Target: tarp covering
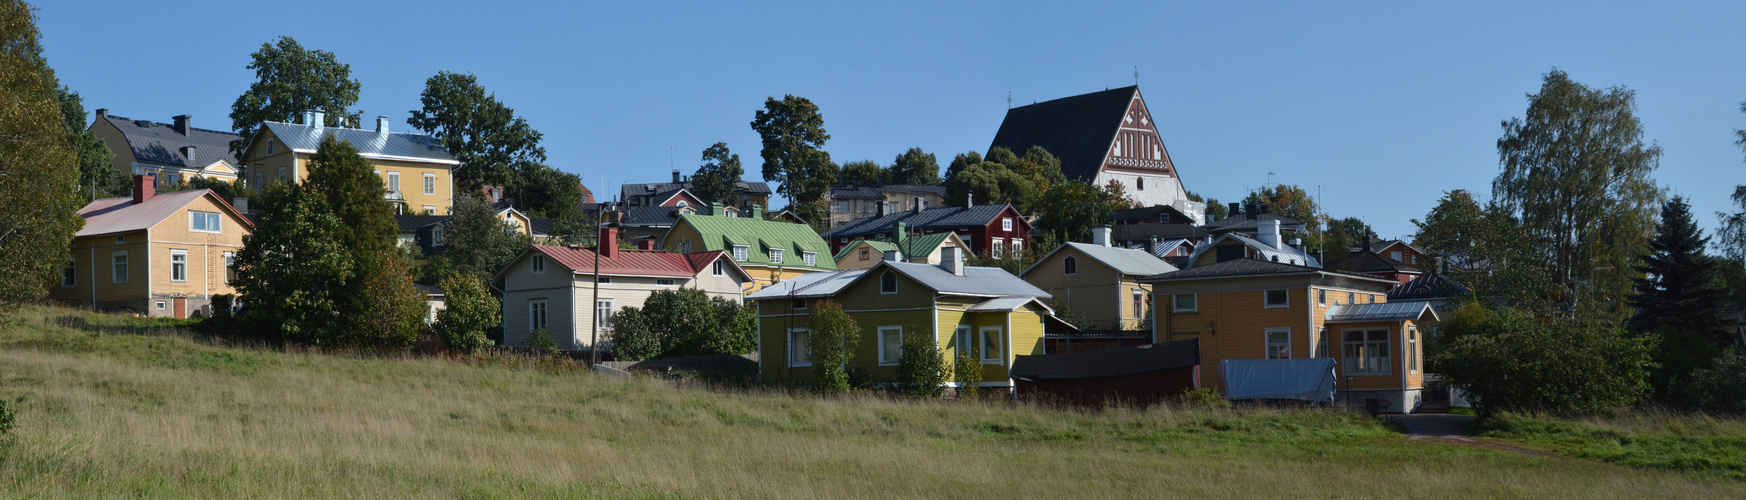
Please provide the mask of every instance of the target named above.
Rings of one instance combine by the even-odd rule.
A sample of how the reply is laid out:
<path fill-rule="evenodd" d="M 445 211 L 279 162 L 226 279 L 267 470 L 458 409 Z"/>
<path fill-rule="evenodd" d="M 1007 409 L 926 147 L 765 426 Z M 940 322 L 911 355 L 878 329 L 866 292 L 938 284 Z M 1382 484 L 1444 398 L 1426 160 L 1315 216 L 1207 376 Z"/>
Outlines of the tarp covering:
<path fill-rule="evenodd" d="M 1315 358 L 1311 359 L 1271 360 L 1221 360 L 1219 368 L 1226 398 L 1234 400 L 1245 399 L 1284 399 L 1331 403 L 1334 397 L 1335 385 L 1334 367 L 1336 363 L 1333 358 Z"/>

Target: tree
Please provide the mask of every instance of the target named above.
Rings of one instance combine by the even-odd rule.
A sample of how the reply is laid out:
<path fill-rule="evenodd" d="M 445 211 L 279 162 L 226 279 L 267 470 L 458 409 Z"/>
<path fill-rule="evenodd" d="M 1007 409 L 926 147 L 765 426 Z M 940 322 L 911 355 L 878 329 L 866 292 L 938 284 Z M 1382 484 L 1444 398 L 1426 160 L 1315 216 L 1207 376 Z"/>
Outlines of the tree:
<path fill-rule="evenodd" d="M 1016 207 L 1028 204 L 1031 196 L 1037 194 L 1035 186 L 1023 177 L 1013 172 L 1004 165 L 990 162 L 985 162 L 967 166 L 945 181 L 948 200 L 971 200 L 976 204 L 993 204 L 1012 203 Z"/>
<path fill-rule="evenodd" d="M 1141 208 L 1143 206 L 1128 194 L 1123 183 L 1115 179 L 1111 179 L 1102 189 L 1107 194 L 1106 201 L 1113 210 L 1117 210 L 1137 208 Z"/>
<path fill-rule="evenodd" d="M 350 253 L 341 238 L 341 221 L 325 209 L 322 197 L 287 183 L 270 183 L 259 196 L 257 225 L 237 256 L 237 287 L 249 321 L 270 340 L 331 347 L 335 346 L 342 319 L 338 312 L 346 285 L 358 272 Z"/>
<path fill-rule="evenodd" d="M 813 210 L 829 186 L 835 183 L 835 167 L 829 155 L 820 149 L 830 136 L 823 126 L 823 120 L 818 107 L 806 98 L 788 95 L 779 101 L 772 97 L 767 99 L 764 109 L 756 111 L 750 127 L 760 135 L 762 142 L 761 156 L 764 161 L 762 174 L 765 180 L 779 184 L 777 189 L 789 199 L 792 207 L 798 211 Z M 813 216 L 809 221 L 820 220 Z"/>
<path fill-rule="evenodd" d="M 717 142 L 704 150 L 701 155 L 702 164 L 692 177 L 692 194 L 698 196 L 701 202 L 709 204 L 720 203 L 726 206 L 735 206 L 737 201 L 735 191 L 744 174 L 744 170 L 739 155 L 731 151 L 725 142 Z"/>
<path fill-rule="evenodd" d="M 860 186 L 877 186 L 882 185 L 882 169 L 876 162 L 869 160 L 847 162 L 842 166 L 842 170 L 838 180 L 840 184 Z"/>
<path fill-rule="evenodd" d="M 960 353 L 953 359 L 952 374 L 953 381 L 957 383 L 957 395 L 962 399 L 970 399 L 975 397 L 979 384 L 985 379 L 984 364 L 967 354 Z"/>
<path fill-rule="evenodd" d="M 1215 198 L 1204 198 L 1200 195 L 1190 191 L 1186 193 L 1190 201 L 1201 202 L 1206 205 L 1206 209 L 1205 213 L 1206 217 L 1205 222 L 1209 223 L 1221 220 L 1229 216 L 1228 208 L 1222 204 Z"/>
<path fill-rule="evenodd" d="M 495 210 L 477 193 L 467 193 L 456 197 L 452 217 L 444 229 L 445 245 L 444 255 L 455 272 L 483 279 L 492 276 L 509 263 L 518 254 L 532 244 L 531 238 L 521 234 L 496 216 Z"/>
<path fill-rule="evenodd" d="M 498 299 L 488 293 L 483 280 L 470 276 L 455 276 L 440 282 L 439 286 L 445 294 L 445 308 L 438 312 L 435 328 L 442 343 L 452 350 L 469 355 L 488 344 L 487 332 L 501 325 L 501 305 Z"/>
<path fill-rule="evenodd" d="M 515 206 L 534 218 L 569 219 L 581 218 L 585 203 L 579 176 L 556 169 L 540 163 L 524 163 L 509 190 Z"/>
<path fill-rule="evenodd" d="M 1708 240 L 1692 219 L 1689 206 L 1683 198 L 1675 196 L 1663 207 L 1656 235 L 1649 243 L 1650 252 L 1642 257 L 1636 268 L 1642 275 L 1634 280 L 1633 292 L 1626 298 L 1636 312 L 1629 322 L 1631 330 L 1643 336 L 1657 335 L 1661 340 L 1653 356 L 1658 366 L 1652 373 L 1651 380 L 1659 398 L 1665 401 L 1673 399 L 1695 371 L 1708 367 L 1721 350 L 1736 343 L 1730 328 L 1728 293 L 1719 286 L 1718 260 L 1707 258 L 1702 251 Z"/>
<path fill-rule="evenodd" d="M 890 167 L 883 172 L 881 184 L 907 185 L 928 185 L 932 186 L 943 185 L 939 173 L 940 169 L 935 155 L 931 153 L 925 153 L 920 147 L 912 147 L 904 153 L 897 155 Z"/>
<path fill-rule="evenodd" d="M 374 171 L 375 167 L 360 155 L 359 150 L 350 143 L 328 135 L 310 158 L 308 178 L 301 188 L 323 199 L 326 210 L 334 215 L 341 223 L 338 237 L 342 244 L 356 256 L 366 256 L 395 251 L 398 230 L 393 220 L 393 206 L 382 195 L 387 191 L 382 180 Z"/>
<path fill-rule="evenodd" d="M 1500 411 L 1539 411 L 1566 414 L 1605 414 L 1636 405 L 1649 388 L 1647 377 L 1652 363 L 1649 353 L 1654 340 L 1630 335 L 1615 326 L 1588 321 L 1565 319 L 1548 321 L 1517 311 L 1492 312 L 1472 303 L 1445 321 L 1442 345 L 1430 359 L 1428 368 L 1475 398 L 1475 408 L 1488 415 Z"/>
<path fill-rule="evenodd" d="M 809 323 L 808 355 L 815 380 L 815 389 L 824 394 L 831 395 L 846 393 L 850 388 L 848 375 L 845 369 L 861 340 L 859 324 L 843 310 L 840 304 L 830 300 L 816 301 Z"/>
<path fill-rule="evenodd" d="M 349 349 L 387 353 L 403 351 L 412 346 L 422 332 L 428 308 L 426 295 L 414 286 L 412 277 L 392 251 L 381 251 L 358 259 L 360 275 L 349 291 L 349 306 L 343 309 L 347 323 L 339 345 Z"/>
<path fill-rule="evenodd" d="M 1737 185 L 1731 199 L 1738 208 L 1735 213 L 1717 212 L 1716 214 L 1720 221 L 1717 243 L 1723 255 L 1737 264 L 1746 265 L 1746 185 Z M 1736 129 L 1735 133 L 1738 139 L 1734 144 L 1746 151 L 1746 130 Z M 1746 102 L 1741 102 L 1741 112 L 1746 113 Z"/>
<path fill-rule="evenodd" d="M 1306 242 L 1313 243 L 1320 240 L 1321 224 L 1318 206 L 1305 190 L 1295 185 L 1280 184 L 1272 187 L 1266 187 L 1249 195 L 1242 202 L 1245 209 L 1253 209 L 1274 214 L 1304 223 L 1303 233 L 1296 235 Z"/>
<path fill-rule="evenodd" d="M 946 169 L 945 179 L 950 180 L 969 166 L 983 163 L 983 159 L 980 153 L 975 151 L 957 154 Z"/>
<path fill-rule="evenodd" d="M 756 350 L 756 320 L 755 311 L 736 302 L 718 297 L 711 298 L 701 290 L 692 287 L 673 290 L 660 290 L 651 294 L 642 308 L 625 308 L 613 315 L 611 339 L 615 355 L 621 359 L 645 359 L 657 357 L 703 354 L 742 354 Z"/>
<path fill-rule="evenodd" d="M 1349 247 L 1360 246 L 1366 237 L 1373 232 L 1368 224 L 1354 216 L 1341 219 L 1328 220 L 1328 228 L 1324 232 L 1319 246 L 1322 250 L 1321 262 L 1324 268 L 1332 270 L 1353 271 L 1356 264 L 1348 251 Z"/>
<path fill-rule="evenodd" d="M 291 37 L 285 36 L 264 44 L 251 56 L 253 61 L 247 68 L 256 71 L 256 81 L 233 103 L 231 115 L 233 131 L 242 137 L 231 142 L 230 151 L 239 156 L 262 123 L 268 121 L 292 122 L 302 111 L 325 110 L 324 126 L 359 123 L 362 112 L 348 109 L 358 101 L 361 84 L 350 77 L 350 66 L 339 62 L 332 52 L 306 49 Z"/>
<path fill-rule="evenodd" d="M 911 327 L 908 334 L 903 336 L 900 359 L 897 367 L 898 391 L 902 394 L 918 398 L 929 399 L 939 398 L 943 393 L 947 370 L 939 348 L 928 327 Z"/>
<path fill-rule="evenodd" d="M 64 123 L 68 146 L 77 155 L 78 184 L 81 197 L 88 201 L 115 193 L 116 188 L 125 184 L 113 167 L 114 154 L 88 129 L 81 95 L 67 87 L 63 86 L 57 92 L 58 100 Z"/>
<path fill-rule="evenodd" d="M 1539 313 L 1551 313 L 1550 302 L 1545 299 L 1556 291 L 1546 261 L 1517 220 L 1504 209 L 1495 205 L 1481 207 L 1467 192 L 1456 190 L 1447 193 L 1423 220 L 1411 221 L 1418 229 L 1412 239 L 1430 256 L 1433 267 L 1474 292 L 1476 298 L 1495 307 L 1509 306 Z"/>
<path fill-rule="evenodd" d="M 1100 189 L 1085 181 L 1074 180 L 1057 184 L 1042 196 L 1038 225 L 1045 228 L 1063 241 L 1076 242 L 1090 242 L 1093 228 L 1103 225 L 1114 215 L 1111 193 Z"/>
<path fill-rule="evenodd" d="M 1630 266 L 1643 249 L 1653 229 L 1655 212 L 1663 194 L 1649 176 L 1657 167 L 1661 148 L 1643 142 L 1640 123 L 1634 114 L 1634 92 L 1621 87 L 1594 89 L 1571 80 L 1565 73 L 1555 69 L 1546 74 L 1539 94 L 1530 94 L 1526 117 L 1503 121 L 1504 136 L 1497 143 L 1502 172 L 1493 180 L 1493 197 L 1508 212 L 1519 217 L 1521 225 L 1550 263 L 1551 277 L 1560 289 L 1555 301 L 1560 312 L 1568 316 L 1582 309 L 1609 317 L 1623 317 L 1622 291 L 1628 289 L 1634 273 Z"/>
<path fill-rule="evenodd" d="M 58 98 L 59 81 L 41 53 L 40 37 L 32 7 L 19 0 L 0 0 L 0 206 L 6 209 L 0 212 L 0 311 L 22 302 L 44 298 L 64 261 L 55 256 L 65 255 L 75 233 L 84 222 L 77 214 L 83 197 L 74 190 L 80 181 L 78 153 L 69 148 L 69 140 Z"/>
<path fill-rule="evenodd" d="M 504 185 L 511 184 L 515 173 L 526 163 L 542 163 L 548 159 L 540 142 L 544 136 L 478 83 L 474 75 L 441 71 L 428 79 L 421 95 L 422 109 L 410 111 L 409 125 L 435 138 L 440 145 L 460 162 L 453 175 L 458 191 L 468 192 L 477 191 L 483 184 Z"/>

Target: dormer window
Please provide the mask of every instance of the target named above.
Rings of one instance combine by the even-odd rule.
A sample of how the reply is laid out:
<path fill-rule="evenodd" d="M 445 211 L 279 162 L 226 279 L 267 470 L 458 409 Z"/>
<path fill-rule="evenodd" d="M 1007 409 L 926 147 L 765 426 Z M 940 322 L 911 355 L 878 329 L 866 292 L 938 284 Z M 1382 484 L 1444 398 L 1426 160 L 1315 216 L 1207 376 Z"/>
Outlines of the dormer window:
<path fill-rule="evenodd" d="M 783 249 L 773 248 L 768 250 L 768 258 L 771 264 L 781 264 L 783 261 Z"/>
<path fill-rule="evenodd" d="M 1064 274 L 1069 275 L 1077 275 L 1077 259 L 1073 256 L 1069 256 L 1064 259 L 1063 264 Z"/>
<path fill-rule="evenodd" d="M 803 252 L 803 261 L 805 265 L 810 266 L 817 266 L 816 252 Z"/>
<path fill-rule="evenodd" d="M 733 256 L 734 260 L 743 262 L 748 260 L 748 247 L 743 245 L 737 245 L 733 247 Z"/>

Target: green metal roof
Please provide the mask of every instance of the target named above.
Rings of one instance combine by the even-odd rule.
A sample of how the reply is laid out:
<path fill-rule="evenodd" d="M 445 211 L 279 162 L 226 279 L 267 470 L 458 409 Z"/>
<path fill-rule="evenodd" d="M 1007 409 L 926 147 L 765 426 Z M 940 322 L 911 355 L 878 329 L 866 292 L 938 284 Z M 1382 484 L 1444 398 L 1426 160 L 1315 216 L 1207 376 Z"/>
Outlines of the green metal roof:
<path fill-rule="evenodd" d="M 681 216 L 675 228 L 680 224 L 688 224 L 699 233 L 706 250 L 724 250 L 732 252 L 730 243 L 748 245 L 747 260 L 738 262 L 743 266 L 753 265 L 760 266 L 813 269 L 832 271 L 837 270 L 827 243 L 807 225 L 750 218 L 688 214 Z M 786 250 L 782 264 L 771 264 L 766 248 L 757 248 L 765 245 Z M 814 252 L 816 265 L 806 266 L 800 252 Z M 764 245 L 753 245 L 760 241 Z"/>
<path fill-rule="evenodd" d="M 888 251 L 899 251 L 904 253 L 906 261 L 918 257 L 910 254 L 910 248 L 913 248 L 913 252 L 921 256 L 929 255 L 955 233 L 947 232 L 941 233 L 927 234 L 910 236 L 908 241 L 901 244 L 889 241 L 885 239 L 869 240 L 865 239 L 852 241 L 834 256 L 835 260 L 840 260 L 847 256 L 861 242 L 865 242 L 874 250 L 882 253 Z"/>

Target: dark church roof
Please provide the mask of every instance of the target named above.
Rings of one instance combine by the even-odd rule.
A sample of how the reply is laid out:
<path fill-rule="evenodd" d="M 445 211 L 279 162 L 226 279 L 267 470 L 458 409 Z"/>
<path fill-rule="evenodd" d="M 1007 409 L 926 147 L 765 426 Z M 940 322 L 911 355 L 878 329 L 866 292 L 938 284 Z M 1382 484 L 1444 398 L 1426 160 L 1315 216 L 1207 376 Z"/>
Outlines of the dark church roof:
<path fill-rule="evenodd" d="M 1031 146 L 1040 146 L 1061 160 L 1063 174 L 1070 179 L 1093 179 L 1098 175 L 1118 130 L 1138 89 L 1136 85 L 1058 99 L 1010 109 L 989 148 L 1006 147 L 1021 156 Z"/>

